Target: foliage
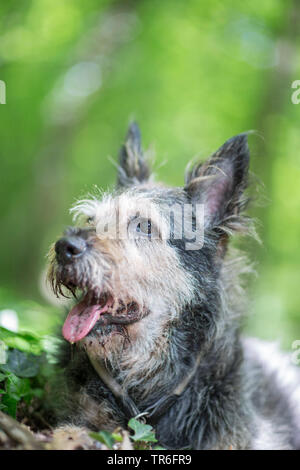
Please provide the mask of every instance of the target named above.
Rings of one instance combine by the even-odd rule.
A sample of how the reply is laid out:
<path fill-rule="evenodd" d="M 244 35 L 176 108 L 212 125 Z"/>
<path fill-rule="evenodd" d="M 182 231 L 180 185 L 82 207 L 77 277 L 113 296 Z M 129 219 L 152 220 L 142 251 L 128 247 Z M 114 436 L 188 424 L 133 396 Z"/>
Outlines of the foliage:
<path fill-rule="evenodd" d="M 137 419 L 133 418 L 129 421 L 128 425 L 134 432 L 134 433 L 131 437 L 133 441 L 138 442 L 140 441 L 145 442 L 157 442 L 157 440 L 155 437 L 154 432 L 152 426 L 143 423 Z"/>
<path fill-rule="evenodd" d="M 13 332 L 0 326 L 0 409 L 18 420 L 26 414 L 30 421 L 30 414 L 34 407 L 34 401 L 42 403 L 48 381 L 53 374 L 57 373 L 57 366 L 54 366 L 58 340 L 54 337 L 38 335 L 27 331 Z M 154 445 L 157 441 L 152 427 L 139 419 L 132 418 L 128 423 L 128 427 L 132 432 L 129 438 L 134 449 L 162 449 Z M 124 439 L 124 431 L 118 429 L 112 433 L 107 431 L 91 432 L 90 435 L 93 439 L 102 443 L 109 449 L 114 449 L 116 444 L 121 445 Z"/>
<path fill-rule="evenodd" d="M 113 449 L 114 444 L 118 441 L 122 440 L 122 436 L 111 433 L 107 431 L 101 431 L 97 432 L 91 432 L 90 435 L 92 438 L 104 444 L 109 448 L 107 449 Z"/>
<path fill-rule="evenodd" d="M 128 428 L 135 432 L 129 436 L 131 442 L 134 449 L 138 450 L 157 449 L 163 449 L 162 447 L 156 446 L 152 447 L 157 441 L 153 428 L 149 425 L 144 423 L 141 419 L 133 418 L 128 422 Z M 122 442 L 124 438 L 123 432 L 118 432 L 110 433 L 106 431 L 101 431 L 97 433 L 93 432 L 89 435 L 94 439 L 106 445 L 110 449 L 114 449 L 116 444 Z"/>
<path fill-rule="evenodd" d="M 53 361 L 53 352 L 55 348 L 55 339 L 52 343 L 49 337 L 46 342 L 40 336 L 27 332 L 14 333 L 2 327 L 0 329 L 0 409 L 6 412 L 13 417 L 17 417 L 18 411 L 21 404 L 28 409 L 34 399 L 41 401 L 44 395 L 46 383 L 50 376 L 54 371 L 51 365 Z M 45 349 L 44 344 L 49 345 L 49 350 Z"/>
<path fill-rule="evenodd" d="M 17 350 L 38 355 L 42 352 L 43 346 L 42 348 L 41 338 L 34 334 L 30 332 L 24 332 L 20 333 L 14 332 L 0 326 L 0 340 L 7 346 L 11 348 L 15 348 Z"/>

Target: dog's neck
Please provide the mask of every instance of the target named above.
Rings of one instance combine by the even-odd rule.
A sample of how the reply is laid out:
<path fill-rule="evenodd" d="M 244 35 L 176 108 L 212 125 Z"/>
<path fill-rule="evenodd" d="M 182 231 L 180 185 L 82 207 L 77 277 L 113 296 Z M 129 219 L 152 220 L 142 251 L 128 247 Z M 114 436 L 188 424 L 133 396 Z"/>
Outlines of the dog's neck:
<path fill-rule="evenodd" d="M 181 433 L 185 428 L 184 424 L 189 414 L 187 410 L 195 408 L 194 420 L 189 426 L 194 430 L 197 441 L 195 447 L 211 447 L 215 443 L 207 442 L 205 434 L 200 444 L 199 427 L 208 422 L 206 414 L 212 412 L 212 408 L 217 406 L 220 410 L 235 406 L 241 398 L 233 390 L 239 390 L 239 395 L 243 389 L 240 384 L 242 357 L 239 345 L 239 336 L 237 330 L 230 327 L 224 323 L 223 332 L 216 330 L 217 317 L 219 313 L 209 311 L 203 306 L 198 305 L 183 312 L 179 321 L 171 327 L 169 334 L 169 344 L 167 353 L 161 358 L 153 377 L 149 376 L 148 366 L 144 363 L 144 376 L 133 377 L 127 381 L 126 396 L 122 395 L 124 391 L 120 377 L 125 376 L 126 370 L 117 373 L 109 368 L 108 373 L 109 381 L 113 376 L 113 381 L 109 383 L 105 382 L 102 372 L 97 371 L 101 379 L 110 390 L 117 384 L 117 394 L 121 393 L 121 399 L 117 403 L 126 403 L 126 411 L 121 404 L 120 408 L 125 416 L 125 421 L 136 414 L 150 411 L 149 423 L 155 424 L 161 442 L 168 447 L 182 446 L 185 438 Z M 227 425 L 223 422 L 222 433 L 229 438 L 229 447 L 231 438 Z M 164 430 L 165 422 L 170 426 L 168 417 L 174 421 L 174 429 Z M 219 341 L 215 341 L 216 335 L 220 336 Z M 241 416 L 241 425 L 245 422 Z"/>
<path fill-rule="evenodd" d="M 205 368 L 207 363 L 210 362 L 209 374 L 221 375 L 220 363 L 212 363 L 209 357 L 216 357 L 212 349 L 217 334 L 220 338 L 218 354 L 220 358 L 230 355 L 236 346 L 237 338 L 234 330 L 224 323 L 223 332 L 217 326 L 220 322 L 219 318 L 220 314 L 217 310 L 211 311 L 205 306 L 199 304 L 192 306 L 186 307 L 172 324 L 168 326 L 167 334 L 159 336 L 157 345 L 154 341 L 150 350 L 145 349 L 145 356 L 138 355 L 134 349 L 134 345 L 128 347 L 133 348 L 127 355 L 127 361 L 123 360 L 122 356 L 114 357 L 112 362 L 106 358 L 104 363 L 108 373 L 122 388 L 129 395 L 142 406 L 174 390 L 184 382 L 198 360 L 197 374 L 205 375 L 207 372 Z"/>
<path fill-rule="evenodd" d="M 155 424 L 162 416 L 166 414 L 173 405 L 183 394 L 197 373 L 201 358 L 201 352 L 199 352 L 192 367 L 187 371 L 185 376 L 179 384 L 167 394 L 163 395 L 159 400 L 155 400 L 146 407 L 141 410 L 127 392 L 120 385 L 111 374 L 103 360 L 97 360 L 87 352 L 91 364 L 101 380 L 112 393 L 127 419 L 128 420 L 139 415 L 145 415 L 148 420 Z"/>

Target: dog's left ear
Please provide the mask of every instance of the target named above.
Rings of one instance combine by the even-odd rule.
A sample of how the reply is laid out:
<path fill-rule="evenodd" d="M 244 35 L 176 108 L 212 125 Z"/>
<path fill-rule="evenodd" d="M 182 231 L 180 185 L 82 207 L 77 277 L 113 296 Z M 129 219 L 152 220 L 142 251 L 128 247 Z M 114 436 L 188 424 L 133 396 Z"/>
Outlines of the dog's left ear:
<path fill-rule="evenodd" d="M 147 182 L 151 173 L 143 152 L 141 144 L 141 133 L 138 124 L 134 122 L 129 125 L 129 127 L 125 142 L 122 146 L 120 152 L 118 172 L 117 182 L 117 186 L 121 187 L 124 186 L 130 186 L 136 184 Z"/>
<path fill-rule="evenodd" d="M 247 134 L 240 134 L 230 139 L 212 155 L 210 159 L 203 163 L 198 163 L 186 173 L 186 184 L 185 189 L 192 201 L 200 204 L 204 204 L 204 211 L 205 225 L 211 228 L 225 225 L 235 218 L 245 206 L 246 200 L 242 194 L 247 186 L 249 163 L 249 151 L 247 138 Z"/>

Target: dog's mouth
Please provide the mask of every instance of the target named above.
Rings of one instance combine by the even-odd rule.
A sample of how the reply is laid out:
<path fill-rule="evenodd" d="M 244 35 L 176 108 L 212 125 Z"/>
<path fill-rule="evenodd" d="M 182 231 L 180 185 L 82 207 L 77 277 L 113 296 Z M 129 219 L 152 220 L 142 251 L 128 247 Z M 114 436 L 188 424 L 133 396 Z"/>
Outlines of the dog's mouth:
<path fill-rule="evenodd" d="M 144 309 L 140 310 L 138 304 L 132 301 L 126 304 L 121 299 L 114 299 L 110 294 L 104 294 L 97 298 L 88 292 L 79 303 L 72 308 L 67 317 L 63 326 L 62 332 L 65 339 L 71 343 L 78 342 L 87 336 L 94 328 L 104 327 L 108 325 L 128 325 L 138 321 L 150 312 Z"/>

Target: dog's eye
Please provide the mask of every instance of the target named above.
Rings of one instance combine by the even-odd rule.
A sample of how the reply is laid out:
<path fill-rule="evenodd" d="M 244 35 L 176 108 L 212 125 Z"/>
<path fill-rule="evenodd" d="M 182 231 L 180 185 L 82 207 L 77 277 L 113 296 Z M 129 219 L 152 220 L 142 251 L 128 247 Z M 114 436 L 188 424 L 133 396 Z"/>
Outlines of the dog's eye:
<path fill-rule="evenodd" d="M 150 239 L 154 238 L 158 238 L 158 232 L 155 228 L 154 224 L 151 221 L 151 219 L 138 217 L 134 217 L 129 223 L 128 228 L 129 237 L 132 238 L 146 238 Z"/>
<path fill-rule="evenodd" d="M 87 224 L 93 224 L 95 219 L 93 216 L 88 216 L 86 220 Z"/>
<path fill-rule="evenodd" d="M 142 233 L 149 236 L 151 235 L 151 220 L 149 219 L 144 219 L 138 223 L 136 227 L 136 232 L 138 233 Z"/>

